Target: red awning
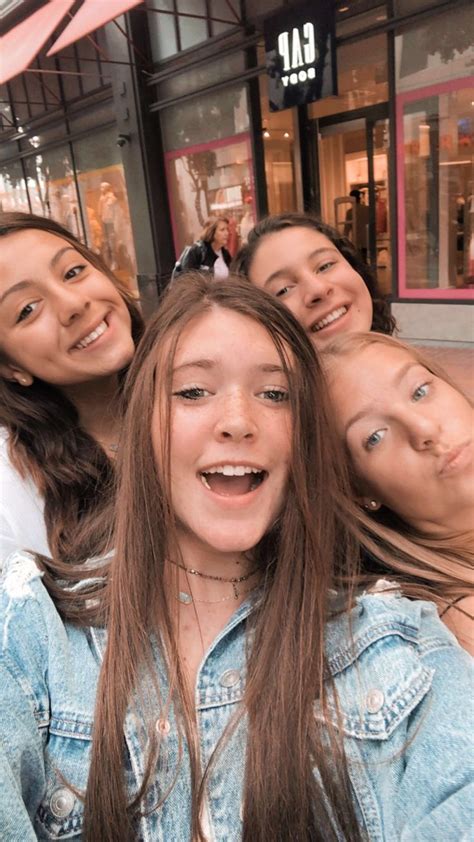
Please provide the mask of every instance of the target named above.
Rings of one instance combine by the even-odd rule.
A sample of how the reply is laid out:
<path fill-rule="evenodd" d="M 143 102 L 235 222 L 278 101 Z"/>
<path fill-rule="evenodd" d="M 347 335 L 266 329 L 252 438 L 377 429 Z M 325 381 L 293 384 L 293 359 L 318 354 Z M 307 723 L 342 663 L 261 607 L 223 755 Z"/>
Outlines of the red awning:
<path fill-rule="evenodd" d="M 47 56 L 51 56 L 127 11 L 143 2 L 143 0 L 84 0 L 84 3 L 48 52 Z"/>
<path fill-rule="evenodd" d="M 29 65 L 68 11 L 72 6 L 75 0 L 51 0 L 48 4 L 42 7 L 7 33 L 0 40 L 0 84 L 5 82 L 24 71 Z"/>

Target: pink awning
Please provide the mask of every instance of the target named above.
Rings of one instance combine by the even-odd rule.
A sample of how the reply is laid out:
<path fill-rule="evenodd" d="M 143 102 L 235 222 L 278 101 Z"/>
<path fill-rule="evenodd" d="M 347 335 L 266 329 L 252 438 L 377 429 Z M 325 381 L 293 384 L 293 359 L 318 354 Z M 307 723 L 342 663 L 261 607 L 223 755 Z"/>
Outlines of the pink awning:
<path fill-rule="evenodd" d="M 74 0 L 51 0 L 48 4 L 42 7 L 12 29 L 0 39 L 0 84 L 5 82 L 24 71 L 29 65 L 74 3 Z"/>
<path fill-rule="evenodd" d="M 84 0 L 83 4 L 71 21 L 63 31 L 46 55 L 51 56 L 127 11 L 143 2 L 145 0 Z"/>

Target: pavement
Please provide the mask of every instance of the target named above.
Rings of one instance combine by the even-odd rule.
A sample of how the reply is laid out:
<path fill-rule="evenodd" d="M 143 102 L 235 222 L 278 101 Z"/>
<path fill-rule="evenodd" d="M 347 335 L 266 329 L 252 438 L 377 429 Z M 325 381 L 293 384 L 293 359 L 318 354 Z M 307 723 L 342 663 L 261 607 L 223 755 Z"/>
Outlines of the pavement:
<path fill-rule="evenodd" d="M 459 348 L 436 346 L 422 347 L 420 344 L 420 348 L 427 357 L 441 366 L 450 376 L 455 383 L 466 395 L 470 400 L 474 402 L 474 348 L 463 347 Z"/>

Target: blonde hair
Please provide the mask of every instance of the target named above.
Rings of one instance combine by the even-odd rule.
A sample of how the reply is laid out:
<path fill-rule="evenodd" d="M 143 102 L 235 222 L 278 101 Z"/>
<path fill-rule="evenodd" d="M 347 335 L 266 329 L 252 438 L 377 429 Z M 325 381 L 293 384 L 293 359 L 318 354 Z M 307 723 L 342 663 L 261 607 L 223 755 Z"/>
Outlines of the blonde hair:
<path fill-rule="evenodd" d="M 397 581 L 405 595 L 415 598 L 432 599 L 440 606 L 447 606 L 473 592 L 474 537 L 472 532 L 445 536 L 431 536 L 416 529 L 404 520 L 395 512 L 385 507 L 374 516 L 364 512 L 362 508 L 354 504 L 353 512 L 360 540 L 373 559 L 368 558 L 363 575 L 363 580 L 370 580 L 374 577 L 371 568 L 375 566 L 379 575 L 384 574 Z M 336 339 L 324 348 L 323 359 L 326 370 L 330 370 L 335 360 L 354 355 L 374 345 L 382 345 L 408 353 L 414 360 L 462 394 L 458 387 L 441 367 L 431 361 L 419 349 L 386 335 L 373 332 L 347 334 Z M 352 470 L 351 477 L 354 492 L 359 493 L 358 478 Z"/>

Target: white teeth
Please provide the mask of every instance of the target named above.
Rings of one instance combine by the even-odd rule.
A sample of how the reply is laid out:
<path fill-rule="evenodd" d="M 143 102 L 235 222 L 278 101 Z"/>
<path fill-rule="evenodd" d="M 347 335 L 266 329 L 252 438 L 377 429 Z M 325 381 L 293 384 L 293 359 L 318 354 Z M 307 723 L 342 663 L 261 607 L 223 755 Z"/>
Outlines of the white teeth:
<path fill-rule="evenodd" d="M 320 330 L 324 327 L 340 318 L 342 316 L 347 312 L 347 308 L 345 306 L 341 306 L 341 307 L 333 311 L 324 318 L 315 324 L 311 328 L 312 332 L 316 332 Z"/>
<path fill-rule="evenodd" d="M 209 484 L 205 475 L 203 474 L 201 474 L 201 480 L 204 486 L 209 490 L 211 490 L 211 488 Z"/>
<path fill-rule="evenodd" d="M 250 473 L 258 474 L 262 473 L 262 469 L 241 465 L 236 466 L 232 465 L 224 465 L 207 468 L 204 474 L 213 474 L 218 473 L 227 476 L 242 476 L 246 474 L 252 474 Z M 200 476 L 203 476 L 202 472 Z"/>
<path fill-rule="evenodd" d="M 108 326 L 104 319 L 98 326 L 98 327 L 76 344 L 75 348 L 83 349 L 90 345 L 93 341 L 97 339 L 106 331 Z"/>

